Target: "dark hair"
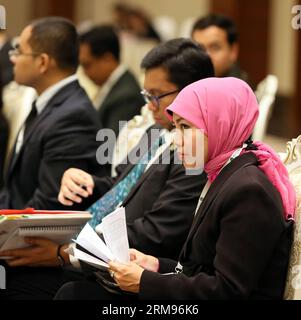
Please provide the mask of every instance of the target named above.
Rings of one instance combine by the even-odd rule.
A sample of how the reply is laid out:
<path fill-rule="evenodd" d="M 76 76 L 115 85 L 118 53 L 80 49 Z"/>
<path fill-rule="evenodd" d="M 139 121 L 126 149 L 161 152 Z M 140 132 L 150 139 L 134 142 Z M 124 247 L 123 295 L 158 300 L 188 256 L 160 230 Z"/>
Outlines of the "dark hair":
<path fill-rule="evenodd" d="M 183 38 L 178 38 L 166 42 L 159 45 L 150 51 L 144 58 L 141 64 L 141 68 L 145 69 L 146 71 L 153 68 L 160 67 L 164 68 L 167 72 L 169 76 L 169 80 L 176 85 L 181 90 L 189 84 L 201 79 L 214 76 L 214 69 L 210 58 L 206 52 L 205 49 L 195 42 L 189 39 Z"/>
<path fill-rule="evenodd" d="M 60 69 L 75 72 L 79 63 L 79 45 L 78 36 L 74 25 L 67 19 L 59 17 L 47 17 L 35 21 L 31 24 L 32 28 L 32 33 L 29 42 L 30 45 L 35 52 L 44 53 L 48 54 L 55 59 L 57 65 Z"/>
<path fill-rule="evenodd" d="M 236 42 L 238 41 L 238 32 L 234 23 L 229 17 L 219 14 L 211 14 L 209 15 L 204 17 L 197 20 L 193 26 L 192 31 L 192 33 L 197 30 L 202 30 L 212 26 L 215 26 L 220 28 L 224 30 L 227 34 L 227 39 L 229 44 L 231 45 Z"/>
<path fill-rule="evenodd" d="M 101 26 L 97 26 L 85 33 L 80 36 L 80 43 L 85 43 L 89 45 L 92 53 L 95 57 L 99 57 L 106 53 L 111 53 L 119 63 L 120 57 L 120 45 L 118 37 L 113 27 L 109 25 L 103 25 Z"/>

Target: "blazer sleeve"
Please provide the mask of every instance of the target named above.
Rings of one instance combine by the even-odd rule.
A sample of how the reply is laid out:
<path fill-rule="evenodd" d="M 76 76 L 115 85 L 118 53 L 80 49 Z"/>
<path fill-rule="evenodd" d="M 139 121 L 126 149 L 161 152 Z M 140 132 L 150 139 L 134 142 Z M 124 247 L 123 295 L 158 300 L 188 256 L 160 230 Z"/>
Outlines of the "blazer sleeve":
<path fill-rule="evenodd" d="M 164 258 L 159 258 L 159 269 L 158 271 L 160 274 L 167 273 L 175 272 L 175 269 L 177 265 L 177 262 L 175 260 Z"/>
<path fill-rule="evenodd" d="M 37 209 L 66 209 L 66 207 L 60 204 L 57 199 L 63 174 L 66 170 L 73 167 L 81 169 L 89 172 L 92 167 L 97 168 L 95 157 L 97 146 L 95 138 L 97 130 L 97 126 L 91 119 L 91 115 L 82 110 L 82 112 L 77 111 L 76 114 L 70 114 L 55 123 L 45 138 L 43 146 L 43 156 L 39 170 L 37 186 L 33 196 L 27 204 L 28 207 L 33 207 Z M 77 210 L 85 209 L 82 205 L 75 204 L 71 210 Z"/>
<path fill-rule="evenodd" d="M 4 171 L 4 165 L 5 161 L 6 153 L 8 138 L 8 133 L 9 133 L 7 121 L 5 119 L 2 115 L 0 109 L 0 189 L 2 188 Z"/>
<path fill-rule="evenodd" d="M 270 258 L 284 228 L 284 224 L 279 223 L 280 219 L 278 215 L 282 215 L 282 209 L 278 201 L 261 186 L 257 182 L 251 185 L 233 187 L 224 198 L 220 200 L 220 208 L 221 216 L 219 224 L 220 232 L 216 244 L 216 254 L 214 260 L 214 272 L 211 274 L 200 272 L 191 277 L 181 274 L 167 276 L 147 271 L 143 272 L 140 285 L 140 298 L 145 299 L 235 299 L 248 298 L 251 292 L 255 290 L 260 277 Z M 209 210 L 206 214 L 210 214 Z"/>
<path fill-rule="evenodd" d="M 155 200 L 154 198 L 152 208 L 141 213 L 138 218 L 127 224 L 128 235 L 130 246 L 143 252 L 147 251 L 150 255 L 161 256 L 166 253 L 166 258 L 176 259 L 189 231 L 194 215 L 200 193 L 206 182 L 206 175 L 196 176 L 192 176 L 186 175 L 184 167 L 180 165 L 172 165 L 163 188 Z M 137 211 L 139 207 L 137 203 Z M 145 197 L 148 197 L 146 192 Z"/>

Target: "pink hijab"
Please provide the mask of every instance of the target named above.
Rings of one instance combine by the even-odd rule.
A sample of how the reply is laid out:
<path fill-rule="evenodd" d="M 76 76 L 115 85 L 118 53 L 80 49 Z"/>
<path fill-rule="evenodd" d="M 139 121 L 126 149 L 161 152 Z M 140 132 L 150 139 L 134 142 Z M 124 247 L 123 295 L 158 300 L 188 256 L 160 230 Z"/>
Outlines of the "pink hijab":
<path fill-rule="evenodd" d="M 236 149 L 240 148 L 243 144 L 251 135 L 258 116 L 258 106 L 256 98 L 250 87 L 243 81 L 236 78 L 208 78 L 196 82 L 188 86 L 181 91 L 174 101 L 167 109 L 167 113 L 170 119 L 173 112 L 196 126 L 197 128 L 202 129 L 208 138 L 208 161 L 205 165 L 204 169 L 207 174 L 210 181 L 213 182 L 225 164 Z M 284 209 L 285 219 L 293 219 L 295 214 L 296 197 L 294 188 L 289 180 L 288 173 L 285 167 L 276 153 L 268 146 L 260 142 L 255 143 L 258 150 L 244 151 L 241 154 L 248 152 L 253 152 L 257 157 L 259 164 L 259 168 L 263 171 L 280 193 Z"/>

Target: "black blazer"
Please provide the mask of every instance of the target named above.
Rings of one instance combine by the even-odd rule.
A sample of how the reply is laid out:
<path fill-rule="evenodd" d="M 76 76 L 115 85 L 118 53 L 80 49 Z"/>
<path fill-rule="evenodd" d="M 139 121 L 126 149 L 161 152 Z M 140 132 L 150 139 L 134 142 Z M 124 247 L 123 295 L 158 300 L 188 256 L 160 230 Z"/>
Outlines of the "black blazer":
<path fill-rule="evenodd" d="M 282 203 L 278 192 L 263 173 L 257 168 L 257 160 L 254 154 L 248 153 L 233 160 L 221 173 L 213 183 L 198 212 L 183 248 L 179 259 L 183 267 L 183 274 L 179 275 L 164 276 L 158 273 L 144 271 L 141 279 L 140 298 L 145 299 L 281 299 L 284 288 L 292 235 L 292 223 L 284 221 Z M 162 259 L 160 263 L 160 273 L 169 272 L 175 269 L 176 262 Z"/>
<path fill-rule="evenodd" d="M 166 160 L 170 157 L 169 164 L 153 164 L 142 176 L 136 185 L 122 204 L 126 209 L 127 228 L 130 247 L 156 255 L 165 256 L 171 258 L 177 257 L 189 231 L 200 194 L 206 182 L 206 175 L 198 176 L 194 176 L 186 175 L 184 167 L 178 164 L 174 164 L 174 151 L 167 150 L 163 154 L 161 158 Z M 103 195 L 126 176 L 133 167 L 132 163 L 127 165 L 121 165 L 117 167 L 118 176 L 114 178 L 107 177 L 103 178 L 94 177 L 95 185 L 93 197 L 89 200 L 90 204 L 95 201 Z M 138 149 L 141 142 L 137 146 Z"/>
<path fill-rule="evenodd" d="M 57 198 L 63 173 L 70 167 L 74 167 L 101 174 L 102 167 L 97 164 L 95 155 L 97 147 L 96 136 L 99 125 L 97 118 L 97 113 L 91 104 L 86 94 L 76 80 L 61 89 L 49 102 L 45 108 L 35 121 L 26 138 L 18 155 L 14 157 L 10 164 L 6 177 L 5 187 L 0 194 L 0 208 L 22 208 L 30 206 L 39 209 L 53 209 L 66 208 L 58 202 Z"/>
<path fill-rule="evenodd" d="M 3 87 L 4 86 L 13 80 L 14 76 L 13 75 L 13 65 L 9 58 L 9 52 L 12 48 L 11 42 L 9 39 L 3 46 L 0 51 L 0 70 L 2 82 Z"/>
<path fill-rule="evenodd" d="M 132 73 L 127 70 L 118 80 L 112 88 L 106 97 L 101 106 L 99 110 L 99 117 L 101 124 L 103 128 L 108 128 L 113 130 L 118 137 L 119 129 L 119 121 L 127 121 L 131 119 L 136 115 L 140 113 L 140 109 L 145 103 L 140 93 L 141 89 L 138 83 Z"/>
<path fill-rule="evenodd" d="M 5 118 L 0 109 L 0 189 L 2 188 L 3 184 L 3 176 L 4 172 L 3 172 L 7 146 L 9 133 L 9 129 L 8 124 Z"/>

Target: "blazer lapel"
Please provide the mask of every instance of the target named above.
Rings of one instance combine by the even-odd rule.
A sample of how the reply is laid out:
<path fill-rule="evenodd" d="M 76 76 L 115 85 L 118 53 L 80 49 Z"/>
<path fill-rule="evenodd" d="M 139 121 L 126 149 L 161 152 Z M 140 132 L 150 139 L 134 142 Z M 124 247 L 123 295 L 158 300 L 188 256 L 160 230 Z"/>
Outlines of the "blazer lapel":
<path fill-rule="evenodd" d="M 18 153 L 17 155 L 14 155 L 8 171 L 8 176 L 12 173 L 23 151 L 25 146 L 29 139 L 32 135 L 39 124 L 43 122 L 53 110 L 56 107 L 60 106 L 67 97 L 71 94 L 70 91 L 77 84 L 78 86 L 78 81 L 74 81 L 69 84 L 61 89 L 55 96 L 50 99 L 42 113 L 38 115 L 36 120 L 28 132 L 26 137 L 22 144 L 21 148 Z M 14 149 L 15 151 L 15 147 L 14 145 Z"/>
<path fill-rule="evenodd" d="M 12 162 L 9 169 L 9 174 L 11 174 L 15 167 L 25 147 L 27 142 L 35 130 L 35 129 L 48 115 L 51 111 L 51 108 L 46 107 L 43 111 L 37 118 L 36 120 L 28 132 L 26 137 L 23 141 L 21 148 L 17 154 L 13 156 Z M 14 149 L 15 151 L 15 147 L 14 145 Z"/>

